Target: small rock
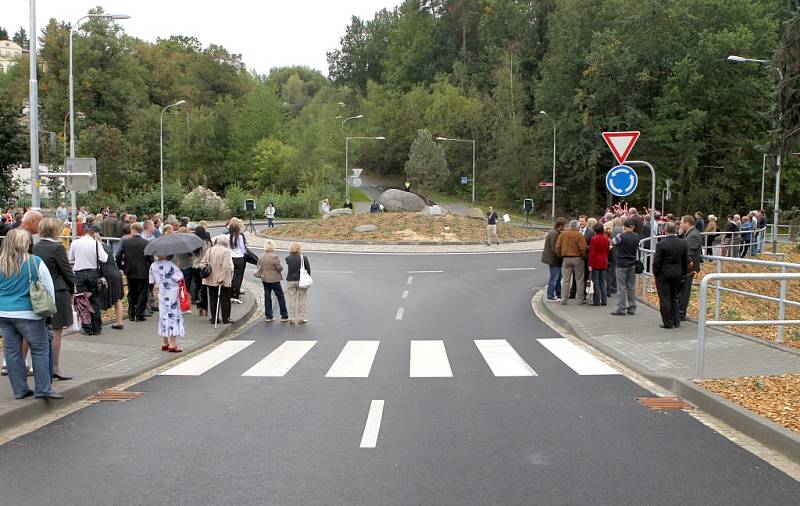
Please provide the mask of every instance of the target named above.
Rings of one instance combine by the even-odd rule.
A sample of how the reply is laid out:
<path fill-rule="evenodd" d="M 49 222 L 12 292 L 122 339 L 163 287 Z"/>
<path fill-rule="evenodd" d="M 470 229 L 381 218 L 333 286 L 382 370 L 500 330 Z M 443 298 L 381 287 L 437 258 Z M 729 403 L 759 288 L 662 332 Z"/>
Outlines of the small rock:
<path fill-rule="evenodd" d="M 418 214 L 422 215 L 431 216 L 445 216 L 449 214 L 449 211 L 446 209 L 437 205 L 427 206 L 422 209 Z"/>
<path fill-rule="evenodd" d="M 483 212 L 480 208 L 468 208 L 466 214 L 467 217 L 473 219 L 478 219 L 482 220 L 486 218 Z"/>
<path fill-rule="evenodd" d="M 370 224 L 363 224 L 365 225 L 360 225 L 355 227 L 354 230 L 356 232 L 363 233 L 370 232 L 374 232 L 378 230 L 378 227 L 374 225 Z"/>
<path fill-rule="evenodd" d="M 351 216 L 353 213 L 351 209 L 347 208 L 342 208 L 338 209 L 334 209 L 327 213 L 322 216 L 323 219 L 327 219 L 335 217 L 347 216 Z"/>

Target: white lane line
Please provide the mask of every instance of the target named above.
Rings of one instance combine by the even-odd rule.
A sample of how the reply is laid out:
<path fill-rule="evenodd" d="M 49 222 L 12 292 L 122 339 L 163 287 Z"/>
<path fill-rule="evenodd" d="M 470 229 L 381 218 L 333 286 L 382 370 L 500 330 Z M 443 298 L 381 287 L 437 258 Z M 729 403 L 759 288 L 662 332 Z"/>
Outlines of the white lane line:
<path fill-rule="evenodd" d="M 534 267 L 518 267 L 516 268 L 497 268 L 497 271 L 527 271 L 536 270 L 536 268 Z"/>
<path fill-rule="evenodd" d="M 380 342 L 376 340 L 370 341 L 365 340 L 361 341 L 352 340 L 347 342 L 335 361 L 325 375 L 327 377 L 350 378 L 368 378 L 370 373 Z"/>
<path fill-rule="evenodd" d="M 413 271 L 407 271 L 408 274 L 418 274 L 437 273 L 442 273 L 445 271 L 441 270 L 417 270 Z"/>
<path fill-rule="evenodd" d="M 410 343 L 410 362 L 409 377 L 451 377 L 453 376 L 446 352 L 444 344 L 442 340 L 412 340 Z"/>
<path fill-rule="evenodd" d="M 409 285 L 411 285 L 413 281 L 413 276 L 408 276 L 407 283 Z"/>
<path fill-rule="evenodd" d="M 402 299 L 407 299 L 409 294 L 409 292 L 408 290 L 404 290 L 402 295 Z"/>
<path fill-rule="evenodd" d="M 317 341 L 301 341 L 286 341 L 263 359 L 242 374 L 242 376 L 267 377 L 282 377 L 315 345 Z"/>
<path fill-rule="evenodd" d="M 355 271 L 349 271 L 329 270 L 317 270 L 316 269 L 315 274 L 355 274 Z"/>
<path fill-rule="evenodd" d="M 384 400 L 372 400 L 370 406 L 360 445 L 360 448 L 375 448 L 376 446 L 381 423 L 384 405 Z"/>
<path fill-rule="evenodd" d="M 502 377 L 537 376 L 537 373 L 531 368 L 511 345 L 504 339 L 496 340 L 476 340 L 474 341 L 479 351 L 495 376 Z"/>
<path fill-rule="evenodd" d="M 580 375 L 616 375 L 620 373 L 615 369 L 601 361 L 565 338 L 550 338 L 546 339 L 537 339 L 537 341 L 573 370 Z"/>
<path fill-rule="evenodd" d="M 251 340 L 230 340 L 222 343 L 212 349 L 198 355 L 167 370 L 160 373 L 160 375 L 171 376 L 199 376 L 256 342 Z"/>
<path fill-rule="evenodd" d="M 396 313 L 396 320 L 402 320 L 404 315 L 404 309 L 403 307 L 399 307 Z"/>

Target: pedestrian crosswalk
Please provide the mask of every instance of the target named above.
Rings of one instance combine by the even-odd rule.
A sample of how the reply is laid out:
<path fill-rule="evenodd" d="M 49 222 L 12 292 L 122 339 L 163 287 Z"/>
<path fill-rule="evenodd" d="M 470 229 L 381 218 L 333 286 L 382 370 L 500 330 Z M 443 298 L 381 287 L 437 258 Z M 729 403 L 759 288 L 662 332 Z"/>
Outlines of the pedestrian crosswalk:
<path fill-rule="evenodd" d="M 246 377 L 265 377 L 280 378 L 301 367 L 301 363 L 315 348 L 317 340 L 286 340 L 239 375 Z M 505 339 L 478 339 L 473 341 L 479 355 L 484 361 L 492 375 L 496 377 L 534 377 L 539 375 L 518 351 Z M 408 378 L 454 378 L 454 371 L 443 340 L 410 340 L 409 346 Z M 381 344 L 379 340 L 349 340 L 344 345 L 336 358 L 323 375 L 327 378 L 369 378 Z M 583 376 L 618 375 L 618 371 L 575 344 L 564 338 L 536 339 L 549 353 L 577 374 Z M 161 373 L 165 376 L 201 376 L 251 346 L 255 341 L 235 340 L 222 343 Z M 311 363 L 318 364 L 320 360 L 314 359 Z"/>

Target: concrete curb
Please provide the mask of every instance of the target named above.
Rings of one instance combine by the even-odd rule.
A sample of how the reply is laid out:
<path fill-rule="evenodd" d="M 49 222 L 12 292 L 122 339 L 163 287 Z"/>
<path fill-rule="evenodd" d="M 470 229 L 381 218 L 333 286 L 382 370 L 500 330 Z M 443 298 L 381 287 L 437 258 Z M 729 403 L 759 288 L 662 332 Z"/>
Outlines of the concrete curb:
<path fill-rule="evenodd" d="M 250 307 L 245 314 L 232 325 L 221 328 L 219 333 L 191 347 L 186 347 L 183 354 L 166 354 L 171 358 L 153 367 L 146 367 L 129 374 L 119 375 L 112 375 L 81 382 L 66 388 L 57 391 L 64 396 L 64 400 L 38 400 L 34 402 L 21 402 L 18 407 L 0 415 L 0 432 L 7 431 L 17 425 L 31 421 L 38 417 L 66 407 L 73 403 L 80 401 L 102 390 L 110 388 L 139 376 L 153 369 L 175 361 L 212 343 L 220 340 L 239 330 L 242 326 L 246 325 L 259 305 L 256 297 L 248 295 Z"/>
<path fill-rule="evenodd" d="M 800 464 L 800 435 L 752 412 L 716 394 L 689 380 L 669 375 L 656 373 L 593 338 L 550 309 L 547 304 L 542 302 L 541 289 L 531 299 L 531 309 L 544 312 L 551 318 L 570 330 L 572 334 L 654 383 L 684 399 L 709 414 L 721 420 L 735 429 L 773 450 L 780 453 L 795 462 Z"/>

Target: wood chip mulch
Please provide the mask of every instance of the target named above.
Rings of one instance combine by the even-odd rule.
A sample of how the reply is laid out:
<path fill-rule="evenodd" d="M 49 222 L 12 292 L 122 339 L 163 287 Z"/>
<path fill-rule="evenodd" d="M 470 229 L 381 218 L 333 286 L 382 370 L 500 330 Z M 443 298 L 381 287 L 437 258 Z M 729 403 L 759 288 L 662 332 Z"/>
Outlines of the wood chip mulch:
<path fill-rule="evenodd" d="M 778 376 L 753 376 L 724 379 L 705 380 L 701 384 L 707 389 L 782 426 L 800 433 L 800 374 L 786 374 Z"/>

